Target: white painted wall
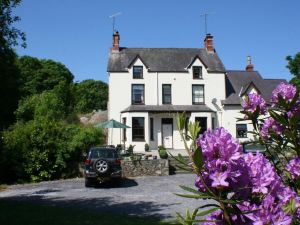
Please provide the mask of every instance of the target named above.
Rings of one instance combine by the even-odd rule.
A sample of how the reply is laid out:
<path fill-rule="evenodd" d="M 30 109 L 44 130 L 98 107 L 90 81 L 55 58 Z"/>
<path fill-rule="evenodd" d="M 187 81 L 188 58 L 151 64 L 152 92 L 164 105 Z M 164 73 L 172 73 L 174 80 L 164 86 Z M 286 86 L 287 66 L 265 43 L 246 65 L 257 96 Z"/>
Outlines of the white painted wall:
<path fill-rule="evenodd" d="M 243 118 L 245 116 L 239 112 L 243 109 L 242 108 L 241 106 L 224 106 L 223 118 L 223 122 L 222 126 L 229 131 L 234 138 L 236 138 L 236 124 L 247 124 L 247 129 L 248 131 L 252 131 L 253 129 L 253 125 L 249 122 L 251 121 L 241 121 L 237 122 L 238 117 L 239 118 Z M 253 139 L 253 135 L 251 134 L 247 134 L 247 138 L 238 138 L 241 143 Z"/>
<path fill-rule="evenodd" d="M 130 106 L 131 104 L 131 84 L 145 84 L 145 105 L 162 105 L 162 84 L 171 84 L 172 88 L 172 105 L 192 105 L 192 84 L 203 84 L 205 93 L 205 104 L 216 112 L 218 108 L 221 108 L 221 100 L 225 99 L 225 73 L 208 73 L 205 67 L 199 59 L 196 59 L 191 67 L 184 72 L 176 73 L 148 72 L 148 70 L 141 60 L 137 59 L 132 66 L 143 66 L 143 79 L 133 79 L 132 71 L 133 67 L 128 68 L 128 72 L 113 72 L 109 73 L 109 101 L 108 108 L 109 114 L 109 119 L 113 119 L 122 122 L 121 117 L 127 117 L 127 125 L 132 126 L 131 118 L 136 116 L 139 117 L 145 117 L 145 141 L 150 144 L 150 148 L 154 149 L 161 144 L 161 118 L 166 118 L 173 115 L 155 115 L 154 124 L 155 141 L 150 141 L 149 127 L 150 121 L 148 113 L 128 113 L 121 115 L 121 111 Z M 183 149 L 183 144 L 175 124 L 175 118 L 174 121 L 173 127 L 174 131 L 173 138 L 174 143 L 173 145 L 174 149 Z M 135 143 L 131 141 L 132 138 L 131 129 L 127 129 L 127 140 L 126 145 L 132 144 L 136 146 L 134 151 L 143 151 L 145 142 Z M 203 69 L 203 79 L 193 79 L 192 70 L 192 66 L 201 66 Z M 207 125 L 209 129 L 211 126 L 211 113 L 202 113 L 200 114 L 193 114 L 192 121 L 195 116 L 208 117 Z M 115 145 L 122 143 L 122 138 L 121 131 L 119 131 L 119 135 L 114 135 L 112 143 Z M 216 126 L 221 123 L 220 112 L 212 115 L 216 118 Z M 216 99 L 217 108 L 212 102 L 213 99 Z"/>

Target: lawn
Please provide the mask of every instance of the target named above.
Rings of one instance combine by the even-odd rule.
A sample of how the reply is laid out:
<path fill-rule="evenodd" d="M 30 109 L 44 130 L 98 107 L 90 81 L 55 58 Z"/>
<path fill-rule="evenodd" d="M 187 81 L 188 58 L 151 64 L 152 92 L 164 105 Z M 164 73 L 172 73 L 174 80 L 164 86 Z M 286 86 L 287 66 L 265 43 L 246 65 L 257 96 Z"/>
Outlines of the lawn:
<path fill-rule="evenodd" d="M 174 225 L 174 222 L 167 222 L 159 221 L 155 219 L 151 218 L 145 218 L 126 216 L 103 213 L 79 209 L 48 206 L 25 203 L 20 203 L 8 201 L 0 201 L 0 224 L 11 225 L 21 225 L 25 224 L 32 225 L 142 225 Z"/>

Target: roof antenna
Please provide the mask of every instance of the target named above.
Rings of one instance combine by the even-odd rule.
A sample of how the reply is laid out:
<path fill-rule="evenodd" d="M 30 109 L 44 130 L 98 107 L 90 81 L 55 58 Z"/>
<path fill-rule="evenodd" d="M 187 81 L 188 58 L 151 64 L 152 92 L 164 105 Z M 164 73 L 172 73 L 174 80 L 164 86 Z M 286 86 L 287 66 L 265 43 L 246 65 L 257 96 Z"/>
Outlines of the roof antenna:
<path fill-rule="evenodd" d="M 204 13 L 199 15 L 202 17 L 204 17 L 205 25 L 205 35 L 209 34 L 208 33 L 207 24 L 207 17 L 208 15 L 212 15 L 216 13 L 212 12 L 209 12 L 211 13 Z"/>
<path fill-rule="evenodd" d="M 114 35 L 115 29 L 115 21 L 116 17 L 120 16 L 120 15 L 123 13 L 119 12 L 114 14 L 108 17 L 111 19 L 113 19 L 113 31 L 112 29 Z"/>

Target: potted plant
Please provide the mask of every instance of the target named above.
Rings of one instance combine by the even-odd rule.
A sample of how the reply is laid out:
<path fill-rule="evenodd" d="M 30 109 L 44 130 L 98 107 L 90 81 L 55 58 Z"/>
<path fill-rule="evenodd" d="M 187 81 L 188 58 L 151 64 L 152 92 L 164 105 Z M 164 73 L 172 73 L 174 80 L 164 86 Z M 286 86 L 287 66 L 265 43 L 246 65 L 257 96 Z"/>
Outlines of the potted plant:
<path fill-rule="evenodd" d="M 144 148 L 147 153 L 149 150 L 149 145 L 150 144 L 146 143 Z"/>
<path fill-rule="evenodd" d="M 168 155 L 166 149 L 163 145 L 159 145 L 161 146 L 158 146 L 158 149 L 159 155 L 161 159 L 167 159 L 168 157 Z"/>

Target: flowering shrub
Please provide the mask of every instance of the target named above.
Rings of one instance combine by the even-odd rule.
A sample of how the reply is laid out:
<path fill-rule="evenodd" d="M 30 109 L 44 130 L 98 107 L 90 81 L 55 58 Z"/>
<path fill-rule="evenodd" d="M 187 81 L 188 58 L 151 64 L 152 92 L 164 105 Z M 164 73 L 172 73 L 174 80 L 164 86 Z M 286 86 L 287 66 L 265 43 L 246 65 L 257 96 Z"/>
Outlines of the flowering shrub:
<path fill-rule="evenodd" d="M 242 103 L 242 107 L 246 110 L 251 113 L 254 113 L 257 109 L 258 108 L 260 113 L 263 114 L 267 113 L 266 112 L 267 105 L 265 101 L 259 94 L 253 93 L 251 94 L 249 94 Z"/>
<path fill-rule="evenodd" d="M 189 125 L 190 137 L 193 141 L 189 148 L 183 130 L 186 116 L 182 115 L 177 118 L 177 125 L 190 157 L 194 171 L 197 175 L 195 182 L 196 189 L 181 186 L 185 190 L 193 194 L 177 194 L 180 196 L 199 199 L 208 198 L 215 200 L 217 204 L 209 204 L 200 208 L 208 207 L 207 211 L 197 214 L 198 208 L 192 215 L 187 211 L 186 219 L 178 213 L 178 219 L 181 224 L 192 225 L 198 222 L 208 225 L 231 224 L 277 225 L 300 224 L 300 103 L 299 94 L 294 86 L 284 83 L 280 83 L 273 92 L 271 103 L 272 108 L 267 108 L 267 103 L 257 94 L 250 94 L 242 105 L 244 109 L 241 113 L 245 115 L 244 120 L 251 120 L 254 126 L 254 136 L 259 143 L 265 145 L 267 150 L 265 155 L 257 152 L 256 154 L 242 152 L 242 148 L 238 141 L 233 138 L 223 127 L 206 131 L 203 136 L 198 138 L 194 135 L 199 131 L 199 124 Z M 198 220 L 197 216 L 201 216 Z"/>

